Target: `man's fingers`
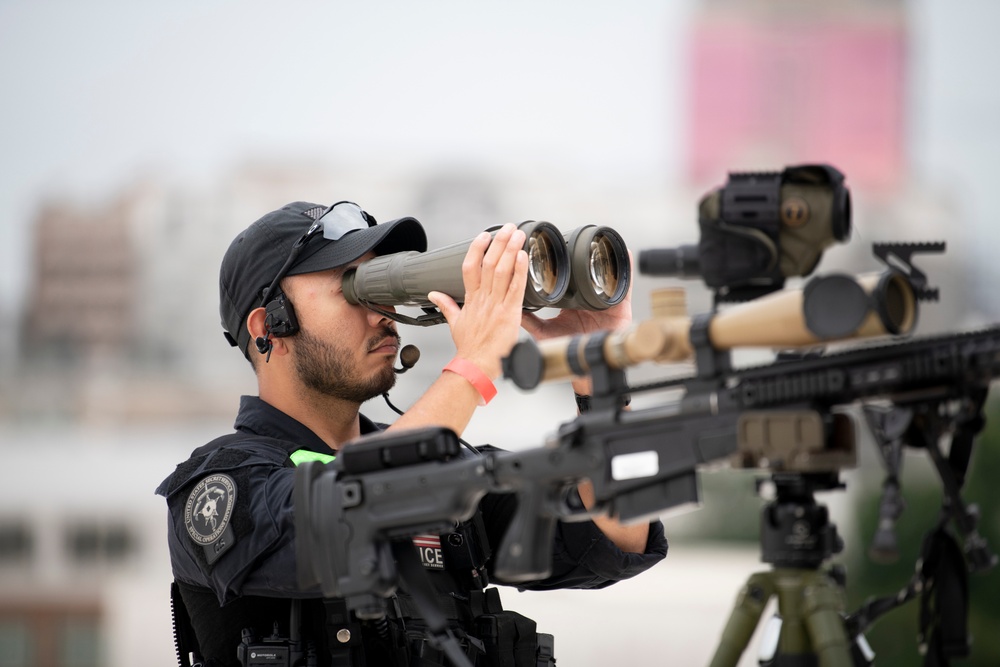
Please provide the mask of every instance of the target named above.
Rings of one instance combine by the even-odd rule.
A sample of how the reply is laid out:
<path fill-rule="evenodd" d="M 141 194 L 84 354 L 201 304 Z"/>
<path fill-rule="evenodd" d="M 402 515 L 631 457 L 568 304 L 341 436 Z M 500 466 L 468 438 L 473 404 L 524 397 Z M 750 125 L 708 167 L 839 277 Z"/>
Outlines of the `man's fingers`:
<path fill-rule="evenodd" d="M 491 290 L 496 294 L 498 299 L 506 300 L 516 268 L 518 255 L 522 254 L 522 248 L 526 238 L 523 231 L 515 230 L 507 240 L 493 270 L 494 277 Z"/>
<path fill-rule="evenodd" d="M 511 233 L 511 229 L 512 225 L 504 225 L 501 229 L 494 234 L 490 242 L 488 247 L 481 258 L 481 274 L 480 289 L 488 293 L 493 287 L 495 268 L 502 250 L 502 244 L 505 244 Z"/>
<path fill-rule="evenodd" d="M 533 312 L 529 311 L 523 311 L 522 316 L 521 325 L 524 330 L 534 338 L 542 328 L 543 320 Z"/>
<path fill-rule="evenodd" d="M 491 237 L 489 233 L 484 231 L 474 238 L 470 245 L 462 264 L 463 283 L 467 292 L 473 292 L 479 290 L 482 285 L 482 264 L 484 255 L 491 242 Z"/>
<path fill-rule="evenodd" d="M 525 290 L 526 286 L 529 260 L 528 252 L 523 251 L 519 245 L 515 250 L 513 255 L 514 265 L 505 297 L 505 301 L 509 303 L 516 302 L 517 305 L 523 305 Z"/>
<path fill-rule="evenodd" d="M 453 323 L 455 317 L 460 313 L 460 308 L 454 300 L 448 295 L 442 292 L 434 291 L 430 291 L 427 296 L 428 300 L 438 308 L 444 316 L 449 325 Z"/>

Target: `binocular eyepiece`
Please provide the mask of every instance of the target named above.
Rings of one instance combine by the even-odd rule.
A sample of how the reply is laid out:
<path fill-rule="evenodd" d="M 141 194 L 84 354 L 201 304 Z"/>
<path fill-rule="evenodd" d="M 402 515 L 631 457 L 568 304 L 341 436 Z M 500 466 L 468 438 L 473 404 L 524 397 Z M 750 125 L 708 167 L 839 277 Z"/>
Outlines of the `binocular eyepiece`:
<path fill-rule="evenodd" d="M 541 221 L 527 221 L 517 225 L 526 235 L 524 248 L 529 258 L 528 276 L 523 303 L 525 308 L 552 307 L 562 309 L 603 310 L 620 303 L 628 293 L 632 274 L 627 248 L 621 236 L 609 226 L 585 225 L 564 234 L 552 223 Z M 370 306 L 415 306 L 427 309 L 433 306 L 427 299 L 429 291 L 441 291 L 461 303 L 465 293 L 461 267 L 472 239 L 427 252 L 406 251 L 374 258 L 346 271 L 343 280 L 343 293 L 349 303 Z M 402 318 L 406 323 L 433 324 L 441 322 L 442 318 L 432 318 L 421 321 Z"/>

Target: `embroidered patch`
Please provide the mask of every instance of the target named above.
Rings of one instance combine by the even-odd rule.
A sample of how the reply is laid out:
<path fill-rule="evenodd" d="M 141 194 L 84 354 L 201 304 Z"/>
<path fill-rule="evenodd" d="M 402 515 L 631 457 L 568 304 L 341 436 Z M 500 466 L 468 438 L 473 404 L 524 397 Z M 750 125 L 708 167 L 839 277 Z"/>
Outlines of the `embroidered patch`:
<path fill-rule="evenodd" d="M 435 535 L 419 535 L 411 538 L 419 553 L 421 562 L 425 568 L 434 569 L 444 569 L 444 564 L 443 553 L 441 547 L 440 537 Z"/>
<path fill-rule="evenodd" d="M 235 543 L 235 535 L 230 522 L 236 499 L 236 484 L 230 476 L 223 474 L 213 474 L 203 479 L 192 489 L 185 504 L 184 517 L 185 526 L 191 539 L 203 548 L 209 564 L 213 563 Z"/>

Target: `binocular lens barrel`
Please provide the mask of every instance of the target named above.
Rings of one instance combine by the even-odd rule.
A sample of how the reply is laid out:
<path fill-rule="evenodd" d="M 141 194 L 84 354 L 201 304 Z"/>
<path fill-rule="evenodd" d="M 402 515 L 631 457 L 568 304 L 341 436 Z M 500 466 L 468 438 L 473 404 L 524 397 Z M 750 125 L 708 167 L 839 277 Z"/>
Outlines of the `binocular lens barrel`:
<path fill-rule="evenodd" d="M 599 296 L 609 298 L 615 295 L 619 282 L 619 270 L 620 264 L 612 249 L 611 244 L 607 237 L 602 235 L 590 244 L 590 269 L 589 273 L 596 292 Z"/>
<path fill-rule="evenodd" d="M 523 247 L 529 256 L 528 277 L 523 300 L 524 307 L 593 310 L 604 310 L 622 301 L 628 293 L 631 281 L 631 265 L 626 245 L 619 234 L 611 228 L 589 225 L 577 228 L 565 236 L 557 227 L 545 221 L 527 221 L 517 225 L 528 237 Z M 342 282 L 344 297 L 352 304 L 364 303 L 391 306 L 400 305 L 428 307 L 427 293 L 440 290 L 460 302 L 465 297 L 462 264 L 472 240 L 422 253 L 410 251 L 376 257 L 346 271 Z"/>
<path fill-rule="evenodd" d="M 570 286 L 565 297 L 554 306 L 563 309 L 604 310 L 621 302 L 628 293 L 631 282 L 631 265 L 627 248 L 621 236 L 612 228 L 593 225 L 587 225 L 570 231 L 565 238 L 565 244 L 568 249 L 571 269 Z"/>
<path fill-rule="evenodd" d="M 550 297 L 555 293 L 559 283 L 559 266 L 558 256 L 550 236 L 536 231 L 527 240 L 527 250 L 529 261 L 529 269 L 528 274 L 529 288 L 544 298 Z"/>
<path fill-rule="evenodd" d="M 518 226 L 527 236 L 525 248 L 529 258 L 529 270 L 524 302 L 524 306 L 547 307 L 555 305 L 566 293 L 570 285 L 570 270 L 568 253 L 560 231 L 552 223 L 529 221 Z"/>
<path fill-rule="evenodd" d="M 460 303 L 464 300 L 465 292 L 462 274 L 462 264 L 471 244 L 469 240 L 423 253 L 408 251 L 376 257 L 346 271 L 342 282 L 344 295 L 349 304 L 368 303 L 389 306 L 403 305 L 430 306 L 427 295 L 430 291 L 439 291 L 447 294 Z M 569 256 L 561 233 L 552 223 L 528 221 L 517 226 L 528 236 L 523 249 L 529 254 L 529 278 L 525 287 L 524 306 L 537 308 L 554 306 L 564 296 L 570 285 Z"/>

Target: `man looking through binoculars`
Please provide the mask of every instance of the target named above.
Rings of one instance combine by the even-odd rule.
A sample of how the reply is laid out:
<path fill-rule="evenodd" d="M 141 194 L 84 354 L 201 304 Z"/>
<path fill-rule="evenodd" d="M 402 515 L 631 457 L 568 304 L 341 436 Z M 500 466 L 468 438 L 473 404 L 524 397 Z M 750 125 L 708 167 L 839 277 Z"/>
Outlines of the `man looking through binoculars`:
<path fill-rule="evenodd" d="M 413 217 L 379 224 L 355 204 L 343 201 L 329 208 L 297 201 L 262 217 L 235 239 L 223 259 L 220 280 L 221 313 L 227 339 L 250 359 L 258 380 L 259 397 L 243 396 L 234 432 L 195 450 L 156 491 L 166 497 L 170 513 L 169 543 L 174 576 L 175 623 L 182 666 L 189 653 L 211 665 L 251 664 L 249 656 L 297 641 L 311 647 L 319 665 L 444 665 L 444 655 L 425 638 L 413 604 L 403 590 L 393 599 L 388 622 L 359 621 L 315 590 L 299 590 L 296 580 L 292 491 L 294 466 L 305 460 L 331 460 L 345 443 L 378 430 L 442 426 L 461 434 L 477 409 L 493 398 L 503 356 L 511 350 L 522 326 L 537 339 L 621 327 L 632 321 L 629 298 L 602 312 L 564 310 L 548 321 L 521 310 L 529 268 L 524 232 L 511 225 L 473 238 L 461 268 L 465 292 L 462 305 L 440 291 L 426 295 L 447 320 L 457 354 L 426 392 L 392 426 L 376 425 L 359 412 L 362 403 L 389 390 L 396 380 L 393 365 L 401 344 L 390 306 L 374 310 L 347 302 L 340 287 L 345 270 L 378 255 L 427 249 L 423 229 Z M 501 609 L 496 591 L 487 587 L 493 577 L 490 556 L 510 522 L 517 501 L 511 494 L 488 494 L 476 515 L 449 534 L 414 539 L 442 606 L 471 661 L 480 665 L 536 665 L 551 649 L 529 619 Z M 606 516 L 589 521 L 560 524 L 553 549 L 553 573 L 546 580 L 516 584 L 522 589 L 600 588 L 642 572 L 666 556 L 666 542 L 660 522 L 625 526 Z M 590 392 L 587 379 L 573 380 L 577 395 Z M 593 501 L 586 483 L 579 488 L 584 505 Z"/>

